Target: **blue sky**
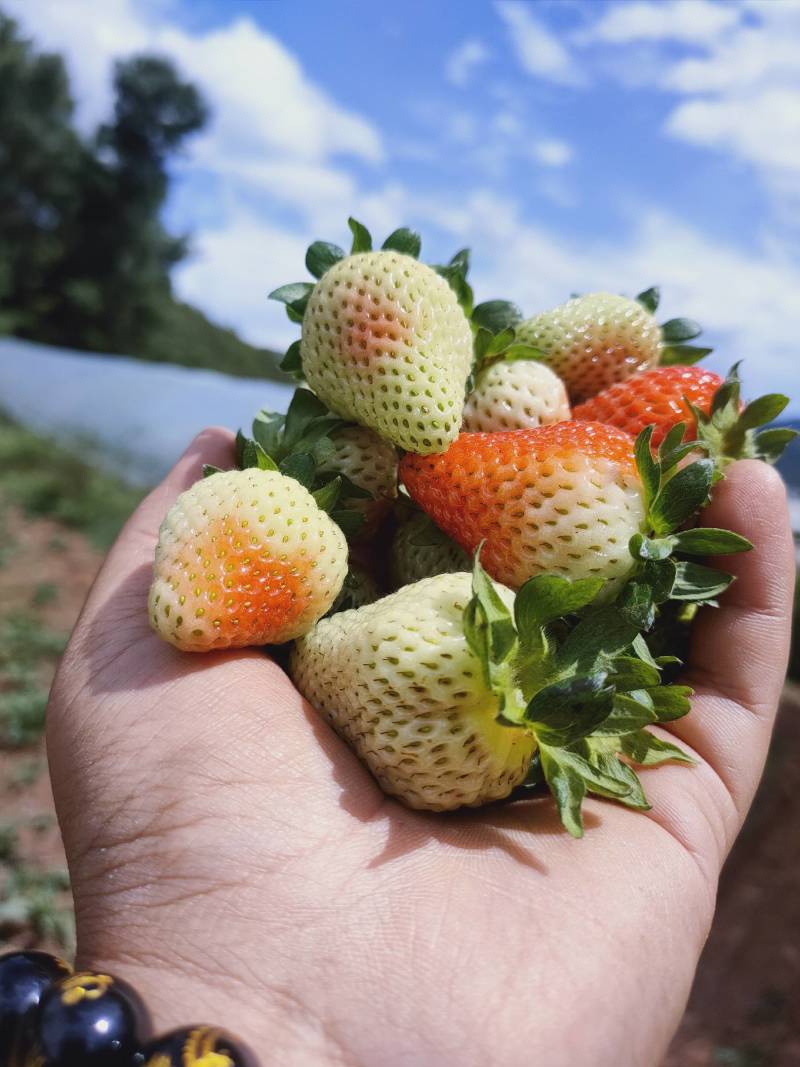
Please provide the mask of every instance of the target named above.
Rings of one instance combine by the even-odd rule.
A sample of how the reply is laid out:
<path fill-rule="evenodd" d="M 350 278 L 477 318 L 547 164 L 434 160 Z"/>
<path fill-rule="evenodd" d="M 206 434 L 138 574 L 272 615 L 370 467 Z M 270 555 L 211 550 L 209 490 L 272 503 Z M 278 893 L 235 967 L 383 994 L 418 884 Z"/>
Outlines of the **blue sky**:
<path fill-rule="evenodd" d="M 176 165 L 167 222 L 192 234 L 193 257 L 175 272 L 176 291 L 253 341 L 281 347 L 294 332 L 264 295 L 280 282 L 304 277 L 303 249 L 315 236 L 345 242 L 347 214 L 361 218 L 381 236 L 399 224 L 412 224 L 423 232 L 423 253 L 433 261 L 469 244 L 478 297 L 513 297 L 530 315 L 579 291 L 605 289 L 633 293 L 653 283 L 662 284 L 664 315 L 689 314 L 706 324 L 718 370 L 743 357 L 750 391 L 778 388 L 800 394 L 800 0 L 538 0 L 472 0 L 371 5 L 359 0 L 128 0 L 0 0 L 41 44 L 64 51 L 73 80 L 80 123 L 88 130 L 109 111 L 112 60 L 138 50 L 165 52 L 201 87 L 213 109 L 214 120 Z"/>

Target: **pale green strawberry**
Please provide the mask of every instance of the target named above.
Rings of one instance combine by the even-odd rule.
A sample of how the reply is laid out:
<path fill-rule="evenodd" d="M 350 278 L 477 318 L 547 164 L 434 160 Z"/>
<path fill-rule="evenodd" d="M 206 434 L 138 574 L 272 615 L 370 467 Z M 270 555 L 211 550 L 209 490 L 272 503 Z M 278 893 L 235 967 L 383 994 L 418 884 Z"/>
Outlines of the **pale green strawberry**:
<path fill-rule="evenodd" d="M 381 597 L 377 584 L 371 574 L 365 568 L 351 560 L 345 580 L 335 601 L 328 613 L 330 615 L 343 611 L 359 608 L 376 601 Z"/>
<path fill-rule="evenodd" d="M 304 306 L 300 352 L 303 372 L 311 388 L 334 413 L 373 429 L 382 437 L 407 450 L 426 454 L 443 451 L 459 432 L 465 386 L 472 359 L 472 331 L 451 285 L 438 273 L 409 255 L 390 249 L 359 252 L 334 262 L 318 281 Z"/>
<path fill-rule="evenodd" d="M 680 716 L 689 710 L 688 689 L 660 685 L 659 670 L 644 646 L 645 659 L 633 655 L 633 646 L 642 640 L 636 625 L 613 606 L 593 606 L 603 579 L 568 580 L 557 575 L 534 578 L 516 594 L 490 581 L 476 558 L 471 580 L 465 572 L 428 577 L 372 604 L 326 618 L 295 644 L 289 670 L 298 689 L 366 764 L 384 791 L 412 808 L 440 811 L 484 804 L 546 781 L 556 798 L 565 826 L 578 837 L 582 832 L 581 803 L 588 790 L 643 810 L 648 806 L 635 772 L 616 755 L 622 752 L 636 764 L 687 758 L 677 749 L 643 731 L 643 725 Z"/>
<path fill-rule="evenodd" d="M 462 427 L 463 432 L 489 432 L 529 428 L 570 419 L 570 408 L 564 383 L 550 368 L 543 363 L 530 359 L 506 360 L 502 358 L 485 366 L 478 374 L 475 386 L 465 403 Z"/>
<path fill-rule="evenodd" d="M 212 473 L 179 496 L 166 515 L 160 529 L 147 611 L 153 628 L 163 638 L 183 651 L 198 651 L 286 642 L 308 631 L 333 604 L 347 573 L 347 546 L 343 533 L 300 483 L 273 470 L 250 469 Z"/>
<path fill-rule="evenodd" d="M 399 521 L 392 543 L 390 567 L 392 582 L 398 588 L 440 574 L 469 571 L 471 564 L 470 559 L 463 549 L 439 530 L 428 516 L 420 511 L 404 521 Z"/>
<path fill-rule="evenodd" d="M 386 792 L 412 807 L 439 811 L 480 804 L 506 796 L 524 779 L 535 748 L 535 739 L 524 730 L 505 727 L 496 722 L 500 701 L 484 682 L 481 664 L 464 636 L 461 617 L 471 598 L 470 574 L 458 573 L 425 579 L 370 605 L 324 619 L 295 646 L 289 670 L 298 689 L 355 750 Z M 513 593 L 500 591 L 507 604 L 513 602 Z"/>
<path fill-rule="evenodd" d="M 368 496 L 351 500 L 350 509 L 364 516 L 364 524 L 359 534 L 362 538 L 372 536 L 397 496 L 398 453 L 394 446 L 366 427 L 350 425 L 332 432 L 318 442 L 314 453 L 319 471 L 335 476 L 344 476 L 349 482 L 366 492 Z"/>
<path fill-rule="evenodd" d="M 579 403 L 615 383 L 658 364 L 661 358 L 663 345 L 661 328 L 652 313 L 638 301 L 614 294 L 601 292 L 584 295 L 528 319 L 516 326 L 516 339 L 539 349 L 543 359 L 565 383 L 572 403 Z"/>

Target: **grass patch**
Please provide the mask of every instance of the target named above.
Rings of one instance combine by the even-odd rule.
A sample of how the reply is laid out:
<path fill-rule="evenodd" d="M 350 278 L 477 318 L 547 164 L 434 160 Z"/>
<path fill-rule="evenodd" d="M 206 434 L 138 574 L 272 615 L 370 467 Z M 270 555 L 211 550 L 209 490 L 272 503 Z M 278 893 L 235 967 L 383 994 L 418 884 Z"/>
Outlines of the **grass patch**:
<path fill-rule="evenodd" d="M 144 490 L 129 486 L 120 479 L 95 468 L 53 440 L 41 437 L 18 425 L 6 415 L 0 413 L 0 496 L 18 506 L 30 517 L 47 517 L 82 532 L 99 548 L 109 548 L 123 523 L 144 495 Z"/>
<path fill-rule="evenodd" d="M 15 614 L 0 620 L 0 746 L 17 748 L 34 743 L 42 733 L 49 690 L 43 679 L 49 680 L 55 663 L 66 645 L 67 636 L 45 626 L 35 617 L 23 614 Z"/>
<path fill-rule="evenodd" d="M 40 939 L 55 942 L 68 952 L 74 947 L 74 920 L 71 907 L 66 903 L 70 883 L 67 871 L 63 869 L 40 870 L 26 863 L 20 854 L 17 827 L 12 824 L 0 825 L 0 861 L 3 871 L 3 878 L 0 890 L 0 936 L 11 937 L 23 930 L 30 930 Z"/>

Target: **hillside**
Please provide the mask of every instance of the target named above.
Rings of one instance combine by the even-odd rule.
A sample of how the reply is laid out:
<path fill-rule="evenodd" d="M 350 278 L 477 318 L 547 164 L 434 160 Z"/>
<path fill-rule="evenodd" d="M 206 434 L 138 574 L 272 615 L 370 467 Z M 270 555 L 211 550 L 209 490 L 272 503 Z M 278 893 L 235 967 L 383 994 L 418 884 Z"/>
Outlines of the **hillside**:
<path fill-rule="evenodd" d="M 211 322 L 200 310 L 184 303 L 167 299 L 160 313 L 161 321 L 132 355 L 146 361 L 171 363 L 185 366 L 214 370 L 238 377 L 263 378 L 280 382 L 291 382 L 291 378 L 278 369 L 278 364 L 283 354 L 253 346 L 241 340 L 235 332 Z"/>

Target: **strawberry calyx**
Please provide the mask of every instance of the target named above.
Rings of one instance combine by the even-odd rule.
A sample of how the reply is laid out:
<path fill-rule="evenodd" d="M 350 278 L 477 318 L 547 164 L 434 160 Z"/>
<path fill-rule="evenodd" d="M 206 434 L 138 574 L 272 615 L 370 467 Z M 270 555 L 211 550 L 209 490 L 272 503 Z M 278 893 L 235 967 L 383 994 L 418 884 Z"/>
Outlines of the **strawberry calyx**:
<path fill-rule="evenodd" d="M 676 317 L 660 325 L 663 343 L 660 360 L 662 366 L 679 364 L 688 365 L 695 364 L 712 352 L 713 348 L 687 344 L 686 342 L 696 339 L 702 332 L 702 327 L 694 320 L 683 317 Z M 652 286 L 637 295 L 636 301 L 650 313 L 654 315 L 660 302 L 660 287 Z"/>
<path fill-rule="evenodd" d="M 314 241 L 307 249 L 305 263 L 310 274 L 318 281 L 332 267 L 346 256 L 373 250 L 373 239 L 369 229 L 351 216 L 347 222 L 352 235 L 351 247 L 348 254 L 338 245 L 323 241 Z M 467 317 L 471 316 L 473 305 L 473 291 L 467 281 L 469 266 L 469 249 L 457 251 L 447 264 L 432 265 L 432 269 L 448 281 Z M 268 294 L 268 298 L 284 304 L 287 316 L 292 323 L 301 324 L 315 283 L 303 281 L 282 285 Z M 381 251 L 392 251 L 418 259 L 421 251 L 421 236 L 415 231 L 405 226 L 393 231 L 382 244 Z M 303 374 L 300 345 L 299 339 L 290 344 L 279 366 L 285 372 L 302 382 Z"/>
<path fill-rule="evenodd" d="M 690 710 L 688 687 L 662 684 L 661 671 L 665 664 L 653 658 L 636 623 L 614 605 L 595 603 L 605 581 L 596 577 L 574 581 L 555 575 L 539 575 L 529 580 L 517 593 L 513 614 L 480 564 L 480 548 L 473 567 L 473 597 L 464 612 L 463 623 L 466 640 L 483 667 L 485 683 L 497 698 L 497 723 L 531 733 L 537 741 L 537 754 L 525 782 L 509 798 L 516 799 L 545 784 L 555 798 L 564 827 L 576 838 L 583 834 L 581 807 L 587 791 L 642 810 L 649 807 L 635 771 L 619 755 L 634 761 L 691 760 L 681 750 L 646 733 L 645 726 L 678 718 Z"/>
<path fill-rule="evenodd" d="M 789 401 L 787 396 L 778 393 L 766 394 L 743 406 L 741 398 L 740 362 L 731 368 L 724 382 L 715 393 L 709 414 L 687 401 L 696 421 L 698 442 L 706 448 L 721 470 L 736 458 L 756 458 L 772 464 L 778 460 L 787 446 L 797 435 L 797 431 L 787 427 L 766 427 L 782 413 Z"/>
<path fill-rule="evenodd" d="M 466 384 L 466 393 L 467 397 L 473 391 L 481 374 L 491 366 L 498 362 L 524 360 L 542 361 L 546 356 L 539 348 L 516 339 L 516 330 L 514 325 L 506 324 L 495 332 L 483 325 L 474 326 L 476 321 L 474 315 L 472 320 L 474 332 L 472 368 Z M 493 301 L 494 305 L 504 303 L 500 301 Z"/>
<path fill-rule="evenodd" d="M 277 471 L 296 480 L 312 493 L 319 507 L 329 513 L 350 540 L 359 534 L 364 522 L 364 514 L 352 508 L 352 500 L 373 498 L 369 491 L 355 484 L 344 475 L 328 469 L 327 464 L 333 449 L 330 438 L 331 432 L 354 425 L 334 415 L 309 389 L 296 389 L 285 415 L 261 409 L 252 423 L 252 438 L 239 431 L 236 438 L 236 464 L 242 469 L 253 467 Z"/>

